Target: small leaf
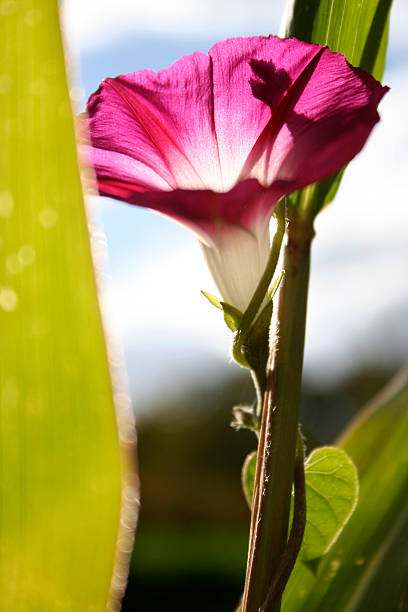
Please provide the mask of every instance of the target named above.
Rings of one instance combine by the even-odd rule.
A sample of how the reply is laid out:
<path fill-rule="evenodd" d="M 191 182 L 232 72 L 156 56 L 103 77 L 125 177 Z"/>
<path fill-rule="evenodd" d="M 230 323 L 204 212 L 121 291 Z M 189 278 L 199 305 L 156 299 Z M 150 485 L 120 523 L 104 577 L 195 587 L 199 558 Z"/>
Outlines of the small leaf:
<path fill-rule="evenodd" d="M 219 302 L 224 312 L 224 319 L 229 328 L 234 332 L 238 329 L 242 319 L 242 312 L 233 306 L 225 302 Z"/>
<path fill-rule="evenodd" d="M 327 553 L 331 546 L 336 540 L 352 513 L 357 503 L 358 493 L 358 480 L 357 471 L 352 461 L 344 451 L 338 448 L 330 447 L 324 447 L 314 450 L 306 461 L 305 466 L 307 513 L 305 533 L 301 553 L 302 561 L 309 561 L 320 557 Z M 257 454 L 255 450 L 246 457 L 242 470 L 242 484 L 246 500 L 251 508 L 254 485 Z"/>
<path fill-rule="evenodd" d="M 281 270 L 277 277 L 274 279 L 269 289 L 268 290 L 268 295 L 269 301 L 273 299 L 279 287 L 285 273 L 285 271 Z"/>
<path fill-rule="evenodd" d="M 248 504 L 250 509 L 252 505 L 252 500 L 254 488 L 254 483 L 256 470 L 257 452 L 253 451 L 252 453 L 248 454 L 244 462 L 241 475 L 242 485 L 245 497 Z"/>
<path fill-rule="evenodd" d="M 223 309 L 221 303 L 221 301 L 215 296 L 209 293 L 202 290 L 201 289 L 201 293 L 206 297 L 209 302 L 217 308 L 221 310 Z"/>
<path fill-rule="evenodd" d="M 307 515 L 305 534 L 301 553 L 303 560 L 311 560 L 323 556 L 336 540 L 352 513 L 357 503 L 358 495 L 358 480 L 357 471 L 352 461 L 344 451 L 338 448 L 330 447 L 321 447 L 312 452 L 305 464 Z"/>
<path fill-rule="evenodd" d="M 255 404 L 250 406 L 244 405 L 240 405 L 234 406 L 232 410 L 233 416 L 231 423 L 231 426 L 235 429 L 241 429 L 245 428 L 255 432 L 257 435 L 260 427 L 259 418 L 256 412 L 256 401 Z"/>

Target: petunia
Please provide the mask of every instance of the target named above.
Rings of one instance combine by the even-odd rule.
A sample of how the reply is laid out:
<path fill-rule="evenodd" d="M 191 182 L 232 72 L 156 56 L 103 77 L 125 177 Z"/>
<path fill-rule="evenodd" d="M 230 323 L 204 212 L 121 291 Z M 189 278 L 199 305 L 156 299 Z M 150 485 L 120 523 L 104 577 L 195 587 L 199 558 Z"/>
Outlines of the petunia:
<path fill-rule="evenodd" d="M 90 97 L 87 107 L 91 146 L 85 147 L 86 158 L 95 167 L 99 194 L 153 209 L 181 223 L 194 232 L 201 242 L 206 259 L 223 300 L 244 311 L 265 268 L 270 249 L 269 222 L 275 206 L 282 197 L 300 188 L 329 176 L 339 170 L 359 152 L 379 118 L 376 107 L 386 91 L 371 75 L 351 66 L 342 55 L 332 52 L 327 48 L 298 41 L 271 37 L 234 38 L 217 43 L 207 54 L 197 53 L 181 58 L 169 68 L 158 72 L 145 70 L 104 80 L 97 92 Z"/>

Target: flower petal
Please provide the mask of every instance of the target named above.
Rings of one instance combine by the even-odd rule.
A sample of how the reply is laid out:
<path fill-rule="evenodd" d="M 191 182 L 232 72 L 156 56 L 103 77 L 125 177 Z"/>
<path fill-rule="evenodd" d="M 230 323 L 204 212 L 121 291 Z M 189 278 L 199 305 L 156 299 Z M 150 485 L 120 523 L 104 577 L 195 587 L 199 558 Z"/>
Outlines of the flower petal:
<path fill-rule="evenodd" d="M 258 175 L 254 173 L 242 176 L 242 170 L 247 158 L 259 137 L 292 84 L 305 70 L 321 47 L 293 39 L 284 40 L 274 36 L 268 37 L 234 38 L 217 43 L 209 52 L 213 65 L 214 119 L 219 149 L 224 189 L 229 189 L 240 179 Z M 258 89 L 264 85 L 253 80 L 257 75 L 266 78 L 267 89 L 262 96 Z"/>
<path fill-rule="evenodd" d="M 195 233 L 204 244 L 214 246 L 220 233 L 237 226 L 256 233 L 267 223 L 272 209 L 282 195 L 292 190 L 290 184 L 284 182 L 276 183 L 269 189 L 263 188 L 256 179 L 248 179 L 239 183 L 229 192 L 222 193 L 205 190 L 182 190 L 164 191 L 160 189 L 152 189 L 146 190 L 136 186 L 132 183 L 108 177 L 98 176 L 98 189 L 100 194 L 118 198 L 127 202 L 152 209 L 166 216 L 183 225 Z"/>
<path fill-rule="evenodd" d="M 202 243 L 202 248 L 207 264 L 224 301 L 234 306 L 243 312 L 245 311 L 261 277 L 265 269 L 268 259 L 270 250 L 269 223 L 264 223 L 263 227 L 259 227 L 259 231 L 253 233 L 248 230 L 238 226 L 231 227 L 228 231 L 220 232 L 216 242 L 216 246 L 208 246 Z"/>
<path fill-rule="evenodd" d="M 271 119 L 259 139 L 247 161 L 248 171 L 244 174 L 257 177 L 263 185 L 270 186 L 276 181 L 287 181 L 299 188 L 330 176 L 346 164 L 361 150 L 373 127 L 378 120 L 377 105 L 388 89 L 383 87 L 368 74 L 349 65 L 344 56 L 321 47 L 319 53 L 314 57 L 301 75 L 293 83 L 278 107 L 272 113 Z M 254 92 L 268 102 L 274 93 L 274 81 L 264 75 L 264 84 L 254 83 Z"/>
<path fill-rule="evenodd" d="M 146 70 L 104 81 L 99 89 L 90 99 L 88 107 L 92 146 L 88 153 L 96 169 L 100 192 L 138 205 L 151 207 L 185 224 L 208 241 L 216 234 L 219 224 L 239 225 L 252 231 L 260 214 L 267 217 L 280 197 L 336 172 L 360 150 L 378 118 L 376 107 L 386 90 L 369 75 L 351 67 L 341 55 L 332 53 L 326 48 L 292 39 L 255 37 L 230 39 L 216 44 L 207 55 L 198 53 L 182 58 L 171 67 L 158 73 Z M 240 183 L 256 178 L 268 191 L 267 198 L 258 198 L 259 188 L 253 182 L 239 187 Z"/>
<path fill-rule="evenodd" d="M 100 193 L 153 209 L 183 224 L 196 233 L 204 246 L 205 254 L 224 299 L 240 309 L 245 308 L 262 273 L 269 245 L 268 224 L 272 210 L 281 197 L 338 171 L 358 153 L 379 117 L 376 108 L 387 89 L 362 70 L 351 67 L 344 58 L 326 48 L 292 39 L 254 37 L 230 39 L 216 44 L 207 55 L 198 53 L 182 58 L 171 67 L 158 73 L 146 70 L 104 81 L 88 103 L 89 123 L 92 147 L 85 147 L 85 154 L 95 167 Z"/>
<path fill-rule="evenodd" d="M 176 62 L 171 68 L 157 72 L 144 70 L 114 79 L 106 79 L 88 103 L 89 123 L 92 145 L 97 152 L 93 157 L 96 169 L 106 176 L 144 186 L 148 183 L 146 175 L 154 173 L 167 184 L 167 189 L 220 189 L 221 185 L 217 143 L 214 131 L 211 68 L 209 56 L 201 53 L 195 53 Z M 101 158 L 101 151 L 109 151 L 122 154 L 129 158 L 128 168 L 123 168 L 123 159 L 116 156 Z M 158 186 L 160 180 L 150 177 L 152 186 Z M 142 165 L 148 168 L 148 174 Z"/>

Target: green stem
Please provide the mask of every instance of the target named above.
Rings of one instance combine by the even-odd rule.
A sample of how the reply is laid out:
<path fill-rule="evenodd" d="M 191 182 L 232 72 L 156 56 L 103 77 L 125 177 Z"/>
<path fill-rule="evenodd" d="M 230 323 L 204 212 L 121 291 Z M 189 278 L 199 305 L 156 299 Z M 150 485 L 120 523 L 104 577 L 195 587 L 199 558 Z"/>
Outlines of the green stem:
<path fill-rule="evenodd" d="M 262 608 L 262 612 L 276 612 L 280 607 L 280 603 L 283 592 L 293 569 L 301 547 L 306 523 L 306 498 L 305 475 L 304 463 L 305 459 L 304 454 L 304 446 L 300 433 L 298 433 L 295 469 L 294 474 L 294 505 L 292 525 L 287 545 L 282 557 L 280 565 L 272 583 L 269 589 L 268 595 Z"/>
<path fill-rule="evenodd" d="M 283 554 L 287 546 L 290 502 L 295 469 L 298 423 L 302 371 L 311 243 L 314 234 L 312 221 L 292 216 L 287 218 L 287 239 L 284 247 L 283 268 L 285 273 L 279 289 L 277 310 L 273 313 L 272 330 L 272 345 L 268 371 L 268 382 L 264 400 L 252 510 L 250 540 L 243 606 L 243 612 L 259 612 L 280 569 Z M 279 602 L 274 609 L 279 612 Z"/>

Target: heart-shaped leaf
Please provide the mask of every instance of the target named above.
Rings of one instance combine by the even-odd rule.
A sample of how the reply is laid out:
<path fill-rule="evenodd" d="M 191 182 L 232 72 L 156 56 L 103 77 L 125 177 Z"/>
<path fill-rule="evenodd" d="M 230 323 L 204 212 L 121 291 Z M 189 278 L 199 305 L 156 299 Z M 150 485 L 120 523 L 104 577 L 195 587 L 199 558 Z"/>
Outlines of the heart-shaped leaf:
<path fill-rule="evenodd" d="M 313 451 L 306 461 L 305 466 L 307 517 L 301 555 L 304 560 L 311 560 L 323 556 L 335 541 L 350 517 L 356 505 L 358 497 L 358 480 L 357 471 L 352 461 L 343 450 L 333 447 L 322 447 Z"/>
<path fill-rule="evenodd" d="M 356 505 L 358 496 L 358 481 L 357 470 L 348 455 L 341 449 L 333 447 L 322 447 L 313 451 L 306 461 L 305 466 L 306 494 L 307 513 L 305 533 L 301 551 L 301 558 L 305 561 L 316 559 L 327 553 L 331 546 L 336 540 L 352 513 Z M 242 469 L 242 485 L 247 502 L 251 508 L 256 467 L 256 451 L 247 456 Z"/>

